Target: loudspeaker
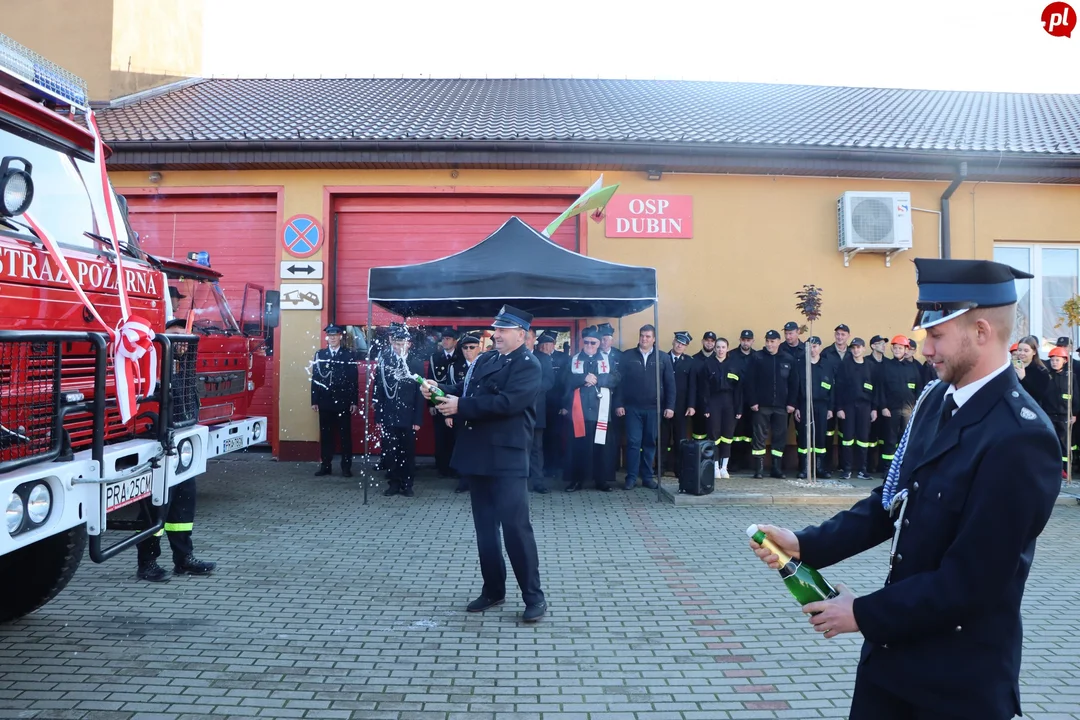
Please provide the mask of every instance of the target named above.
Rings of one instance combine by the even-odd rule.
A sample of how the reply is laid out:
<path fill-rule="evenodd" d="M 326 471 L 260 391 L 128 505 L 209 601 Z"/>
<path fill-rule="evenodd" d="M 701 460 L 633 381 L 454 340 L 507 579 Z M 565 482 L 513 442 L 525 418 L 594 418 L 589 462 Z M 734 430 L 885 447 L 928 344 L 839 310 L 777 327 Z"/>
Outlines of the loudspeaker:
<path fill-rule="evenodd" d="M 684 439 L 680 443 L 681 463 L 679 482 L 679 492 L 694 495 L 706 495 L 712 493 L 714 489 L 714 461 L 716 457 L 716 447 L 714 442 L 710 440 L 700 440 Z"/>

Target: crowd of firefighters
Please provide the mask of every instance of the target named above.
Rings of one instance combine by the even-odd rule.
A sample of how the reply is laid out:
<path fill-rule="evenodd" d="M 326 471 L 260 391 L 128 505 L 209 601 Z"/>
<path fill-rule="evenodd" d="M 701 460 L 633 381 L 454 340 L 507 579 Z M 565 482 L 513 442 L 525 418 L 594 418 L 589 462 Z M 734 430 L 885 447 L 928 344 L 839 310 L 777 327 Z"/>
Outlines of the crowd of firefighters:
<path fill-rule="evenodd" d="M 808 477 L 813 462 L 818 479 L 885 478 L 919 393 L 937 376 L 931 363 L 917 360 L 917 341 L 903 335 L 854 337 L 846 324 L 836 325 L 831 345 L 814 336 L 803 342 L 797 322 L 764 334 L 764 347 L 755 348 L 755 332 L 745 328 L 734 343 L 710 331 L 703 334 L 698 351 L 692 353 L 693 335 L 684 331 L 675 332 L 668 351 L 658 350 L 655 327 L 642 326 L 636 346 L 621 350 L 613 346 L 615 329 L 607 323 L 586 327 L 577 338 L 577 349 L 555 350 L 559 339 L 553 331 L 529 331 L 527 344 L 544 369 L 544 381 L 536 402 L 536 429 L 530 466 L 530 490 L 545 494 L 558 478 L 569 493 L 591 486 L 606 492 L 617 486 L 616 472 L 625 470 L 622 488 L 656 487 L 658 473 L 681 474 L 685 448 L 705 439 L 715 444 L 714 479 L 729 478 L 736 471 L 751 471 L 754 478 L 785 478 L 785 455 L 796 454 L 799 479 Z M 443 384 L 460 384 L 485 347 L 483 334 L 445 329 L 432 354 L 412 352 L 414 331 L 403 325 L 391 325 L 371 376 L 374 419 L 379 426 L 380 468 L 387 476 L 386 495 L 414 496 L 415 442 L 425 414 L 433 416 L 436 470 L 441 477 L 458 476 L 450 462 L 458 429 L 425 402 L 411 376 L 420 374 Z M 1067 462 L 1066 429 L 1078 412 L 1069 402 L 1080 380 L 1074 372 L 1070 391 L 1067 366 L 1071 343 L 1064 336 L 1051 351 L 1046 364 L 1039 358 L 1039 340 L 1028 335 L 1012 346 L 1013 367 L 1022 384 L 1053 421 Z M 326 363 L 337 350 L 344 327 L 330 326 L 327 347 L 316 356 L 316 367 L 340 367 L 336 392 L 329 392 L 330 371 L 313 379 L 313 405 L 344 396 L 337 411 L 319 412 L 324 459 L 317 474 L 328 475 L 336 439 L 343 445 L 343 473 L 351 475 L 350 416 L 363 396 L 351 366 L 360 356 L 349 355 L 347 364 Z M 806 416 L 808 384 L 811 392 L 813 422 Z M 788 451 L 790 431 L 794 430 L 794 448 Z M 468 488 L 459 480 L 458 493 Z"/>

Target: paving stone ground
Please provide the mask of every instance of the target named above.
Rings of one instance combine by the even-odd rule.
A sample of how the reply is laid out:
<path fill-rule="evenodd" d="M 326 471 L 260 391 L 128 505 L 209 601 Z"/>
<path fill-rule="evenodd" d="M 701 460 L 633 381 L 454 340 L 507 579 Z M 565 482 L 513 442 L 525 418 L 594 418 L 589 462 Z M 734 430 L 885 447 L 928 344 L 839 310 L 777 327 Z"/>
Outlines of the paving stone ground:
<path fill-rule="evenodd" d="M 480 586 L 468 497 L 452 493 L 452 481 L 421 479 L 416 498 L 383 498 L 375 488 L 366 507 L 355 480 L 312 478 L 313 465 L 277 462 L 255 454 L 216 461 L 200 483 L 195 539 L 198 556 L 220 563 L 212 578 L 178 578 L 163 586 L 137 582 L 133 552 L 99 566 L 87 560 L 60 598 L 29 618 L 0 629 L 0 717 L 80 720 L 213 720 L 221 718 L 331 718 L 367 720 L 699 720 L 846 717 L 860 640 L 856 635 L 825 641 L 813 633 L 775 574 L 760 564 L 747 548 L 744 528 L 753 521 L 800 527 L 825 519 L 839 508 L 820 505 L 682 507 L 658 501 L 655 492 L 644 490 L 530 496 L 550 614 L 535 627 L 519 623 L 522 604 L 511 579 L 507 604 L 477 616 L 462 611 Z M 1040 544 L 1025 600 L 1024 705 L 1028 718 L 1080 718 L 1080 506 L 1058 505 Z M 881 585 L 887 547 L 827 569 L 826 576 L 864 593 Z"/>

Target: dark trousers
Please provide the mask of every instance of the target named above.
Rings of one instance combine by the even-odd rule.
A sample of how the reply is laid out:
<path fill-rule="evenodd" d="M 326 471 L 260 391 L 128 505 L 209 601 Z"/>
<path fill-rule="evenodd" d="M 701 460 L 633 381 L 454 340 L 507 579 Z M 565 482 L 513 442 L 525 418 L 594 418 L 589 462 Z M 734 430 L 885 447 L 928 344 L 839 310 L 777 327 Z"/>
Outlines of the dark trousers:
<path fill-rule="evenodd" d="M 707 420 L 704 416 L 704 410 L 700 409 L 690 420 L 690 431 L 693 438 L 698 440 L 709 438 L 709 424 Z"/>
<path fill-rule="evenodd" d="M 445 418 L 437 413 L 433 418 L 436 468 L 439 475 L 444 477 L 454 474 L 450 464 L 455 442 L 456 434 L 454 428 L 448 427 L 445 422 Z"/>
<path fill-rule="evenodd" d="M 332 468 L 335 446 L 335 440 L 339 440 L 342 457 L 341 464 L 343 469 L 350 469 L 352 464 L 352 417 L 348 406 L 326 405 L 319 405 L 319 418 L 321 457 L 322 467 L 328 471 Z"/>
<path fill-rule="evenodd" d="M 750 463 L 752 448 L 753 418 L 755 414 L 748 405 L 743 405 L 741 418 L 735 421 L 735 425 L 732 450 L 732 465 L 737 467 L 741 463 Z"/>
<path fill-rule="evenodd" d="M 838 460 L 838 449 L 843 447 L 842 441 L 847 439 L 843 430 L 843 422 L 835 416 L 827 422 L 826 440 L 827 452 L 826 456 L 827 462 L 827 469 L 831 469 L 835 467 L 839 467 L 841 461 Z"/>
<path fill-rule="evenodd" d="M 734 439 L 736 423 L 733 399 L 733 394 L 729 392 L 714 393 L 710 398 L 708 408 L 709 418 L 707 419 L 708 437 L 716 443 L 716 455 L 717 459 L 730 458 Z"/>
<path fill-rule="evenodd" d="M 196 496 L 195 477 L 171 488 L 169 505 L 166 514 L 164 531 L 167 535 L 172 552 L 174 564 L 193 554 L 192 532 L 195 514 Z M 138 564 L 145 565 L 161 556 L 160 533 L 137 544 Z"/>
<path fill-rule="evenodd" d="M 882 471 L 886 469 L 893 459 L 900 440 L 905 429 L 906 423 L 902 408 L 890 408 L 891 417 L 882 417 L 879 412 L 879 419 L 883 421 L 884 439 L 881 456 L 883 464 Z"/>
<path fill-rule="evenodd" d="M 867 464 L 869 472 L 877 472 L 882 469 L 881 460 L 882 449 L 884 445 L 884 436 L 885 418 L 879 415 L 877 419 L 871 423 L 870 436 L 870 445 Z"/>
<path fill-rule="evenodd" d="M 610 487 L 610 482 L 608 466 L 610 455 L 608 444 L 598 444 L 594 442 L 597 422 L 585 421 L 585 437 L 571 439 L 572 461 L 569 486 L 575 487 L 579 489 L 587 482 L 591 481 L 597 488 Z"/>
<path fill-rule="evenodd" d="M 688 432 L 693 418 L 686 417 L 687 407 L 676 407 L 674 416 L 669 419 L 661 418 L 661 446 L 663 454 L 663 468 L 673 470 L 676 475 L 680 473 L 681 459 L 681 441 L 688 438 Z"/>
<path fill-rule="evenodd" d="M 840 465 L 845 472 L 853 471 L 866 472 L 867 455 L 870 444 L 871 406 L 869 402 L 857 402 L 844 408 L 845 417 L 841 422 L 843 437 L 841 449 Z"/>
<path fill-rule="evenodd" d="M 624 419 L 626 435 L 626 463 L 627 469 L 626 480 L 627 484 L 636 480 L 640 472 L 643 483 L 650 486 L 654 481 L 654 464 L 656 453 L 656 443 L 658 414 L 655 407 L 627 407 Z"/>
<path fill-rule="evenodd" d="M 388 475 L 389 485 L 401 490 L 412 489 L 415 467 L 415 450 L 416 434 L 411 427 L 401 428 L 382 426 L 382 434 L 381 445 L 384 467 Z"/>
<path fill-rule="evenodd" d="M 555 477 L 564 467 L 563 459 L 566 427 L 565 416 L 560 415 L 556 412 L 549 412 L 547 418 L 547 426 L 544 430 L 544 469 L 546 477 Z"/>
<path fill-rule="evenodd" d="M 919 708 L 876 684 L 866 680 L 860 672 L 856 679 L 849 716 L 849 720 L 970 720 L 974 720 L 973 716 L 964 717 L 937 711 L 933 709 Z M 1003 710 L 998 714 L 987 716 L 980 715 L 978 720 L 1005 720 L 1014 716 L 1011 711 Z M 898 678 L 897 682 L 902 684 L 902 678 Z"/>
<path fill-rule="evenodd" d="M 753 424 L 753 437 L 752 454 L 756 457 L 765 456 L 766 442 L 771 436 L 772 467 L 779 469 L 781 465 L 783 456 L 786 445 L 788 421 L 786 407 L 780 406 L 759 406 L 759 410 L 755 414 Z"/>
<path fill-rule="evenodd" d="M 1058 438 L 1062 451 L 1063 470 L 1067 467 L 1069 453 L 1067 443 L 1068 443 L 1067 430 L 1068 425 L 1067 418 L 1062 415 L 1052 415 L 1050 418 Z"/>
<path fill-rule="evenodd" d="M 827 433 L 828 412 L 829 408 L 826 399 L 813 404 L 814 436 L 814 451 L 816 458 L 823 460 L 827 451 L 826 443 Z M 807 455 L 807 437 L 808 429 L 805 414 L 805 408 L 799 406 L 798 410 L 803 417 L 796 425 L 796 433 L 798 452 L 802 458 Z"/>
<path fill-rule="evenodd" d="M 532 442 L 530 449 L 529 480 L 529 484 L 532 489 L 540 489 L 545 487 L 544 462 L 544 438 L 545 428 L 534 428 Z"/>
<path fill-rule="evenodd" d="M 538 552 L 529 515 L 527 481 L 526 477 L 500 477 L 471 475 L 468 479 L 483 584 L 482 595 L 489 598 L 498 599 L 506 596 L 506 566 L 503 558 L 500 531 L 525 604 L 532 605 L 545 600 L 540 584 Z"/>

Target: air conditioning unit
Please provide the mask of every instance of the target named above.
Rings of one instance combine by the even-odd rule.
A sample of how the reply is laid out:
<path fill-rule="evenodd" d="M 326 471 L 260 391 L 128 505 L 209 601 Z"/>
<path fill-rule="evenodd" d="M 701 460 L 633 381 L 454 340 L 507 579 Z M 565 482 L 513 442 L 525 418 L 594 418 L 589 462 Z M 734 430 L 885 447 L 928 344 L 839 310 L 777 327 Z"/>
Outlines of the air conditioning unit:
<path fill-rule="evenodd" d="M 844 253 L 844 265 L 848 267 L 851 257 L 860 252 L 885 253 L 886 266 L 890 266 L 893 254 L 912 249 L 912 227 L 910 193 L 897 192 L 848 191 L 837 200 L 837 210 L 839 249 Z"/>

